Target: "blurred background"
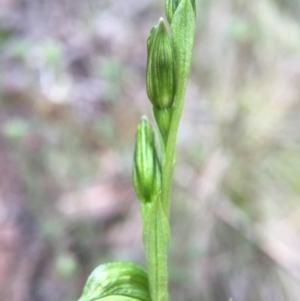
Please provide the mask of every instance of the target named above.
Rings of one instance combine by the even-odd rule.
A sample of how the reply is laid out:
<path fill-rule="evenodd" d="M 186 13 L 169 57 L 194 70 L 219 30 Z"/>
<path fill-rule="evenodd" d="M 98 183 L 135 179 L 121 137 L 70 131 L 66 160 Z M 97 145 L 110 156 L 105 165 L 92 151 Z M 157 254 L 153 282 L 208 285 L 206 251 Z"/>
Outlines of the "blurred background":
<path fill-rule="evenodd" d="M 152 0 L 0 0 L 0 301 L 70 301 L 78 299 L 87 277 L 94 267 L 107 261 L 128 260 L 144 265 L 145 261 L 141 239 L 141 222 L 138 202 L 131 184 L 131 173 L 135 128 L 142 114 L 152 115 L 145 91 L 146 41 L 150 30 L 164 13 L 164 1 Z M 197 26 L 191 75 L 179 134 L 172 203 L 172 240 L 170 250 L 170 289 L 172 301 L 226 301 L 231 297 L 236 301 L 298 301 L 300 293 L 300 2 L 296 0 L 197 0 Z"/>

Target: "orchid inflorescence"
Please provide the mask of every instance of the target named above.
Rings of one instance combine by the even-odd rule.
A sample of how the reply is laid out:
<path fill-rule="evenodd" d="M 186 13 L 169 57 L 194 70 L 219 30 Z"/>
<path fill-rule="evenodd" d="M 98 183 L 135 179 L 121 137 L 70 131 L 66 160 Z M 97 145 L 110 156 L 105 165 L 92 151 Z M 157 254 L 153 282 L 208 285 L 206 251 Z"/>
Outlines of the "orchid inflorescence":
<path fill-rule="evenodd" d="M 170 197 L 175 160 L 176 138 L 183 107 L 188 77 L 189 77 L 194 37 L 196 9 L 194 0 L 166 0 L 165 5 L 166 15 L 170 28 L 170 36 L 169 34 L 164 19 L 160 18 L 158 25 L 152 28 L 147 41 L 147 47 L 148 57 L 147 61 L 146 84 L 148 97 L 152 104 L 154 118 L 158 131 L 158 139 L 155 138 L 155 133 L 147 117 L 143 116 L 137 127 L 133 166 L 133 184 L 141 205 L 141 212 L 143 224 L 143 241 L 146 255 L 147 270 L 136 264 L 129 262 L 114 262 L 101 265 L 94 270 L 89 277 L 84 288 L 82 295 L 78 301 L 168 301 L 168 274 L 167 261 L 170 236 L 169 215 Z M 155 146 L 158 141 L 159 149 Z"/>

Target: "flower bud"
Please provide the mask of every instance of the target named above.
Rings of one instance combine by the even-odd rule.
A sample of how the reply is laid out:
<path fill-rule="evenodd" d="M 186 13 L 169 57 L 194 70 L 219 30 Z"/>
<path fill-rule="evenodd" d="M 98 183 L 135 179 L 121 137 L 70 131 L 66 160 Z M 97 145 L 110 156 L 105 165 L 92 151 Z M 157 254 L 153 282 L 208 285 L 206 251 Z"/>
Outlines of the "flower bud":
<path fill-rule="evenodd" d="M 151 30 L 147 43 L 148 52 L 147 71 L 146 77 L 147 91 L 148 96 L 154 107 L 163 108 L 169 107 L 174 103 L 175 89 L 174 62 L 173 57 L 172 45 L 165 26 L 164 20 L 161 18 L 158 25 Z"/>
<path fill-rule="evenodd" d="M 154 197 L 156 197 L 160 190 L 161 182 L 161 174 L 160 165 L 155 148 L 155 144 L 154 133 L 146 117 L 144 116 L 137 127 L 136 134 L 136 139 L 134 156 L 133 171 L 133 184 L 138 197 L 143 202 L 151 202 Z"/>
<path fill-rule="evenodd" d="M 171 120 L 172 117 L 173 107 L 171 108 L 160 109 L 158 108 L 153 108 L 153 112 L 157 125 L 165 143 L 166 143 L 168 137 Z"/>
<path fill-rule="evenodd" d="M 169 24 L 171 24 L 173 17 L 178 6 L 181 1 L 182 0 L 166 0 L 165 5 L 166 16 Z M 191 4 L 196 15 L 196 9 L 195 0 L 190 0 L 191 2 Z"/>

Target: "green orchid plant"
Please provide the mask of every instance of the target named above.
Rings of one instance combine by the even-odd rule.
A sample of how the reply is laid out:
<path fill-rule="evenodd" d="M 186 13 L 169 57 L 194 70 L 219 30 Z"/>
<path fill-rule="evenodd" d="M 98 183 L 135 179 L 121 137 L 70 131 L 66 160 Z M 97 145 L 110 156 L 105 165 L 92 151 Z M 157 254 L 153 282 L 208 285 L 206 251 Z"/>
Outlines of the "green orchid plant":
<path fill-rule="evenodd" d="M 170 28 L 169 36 L 164 19 L 160 18 L 158 25 L 152 28 L 147 43 L 148 58 L 146 79 L 147 93 L 153 107 L 153 114 L 158 130 L 158 139 L 155 139 L 155 133 L 147 118 L 143 116 L 137 127 L 133 167 L 133 184 L 141 205 L 141 212 L 143 224 L 143 240 L 146 256 L 147 270 L 131 262 L 114 262 L 101 265 L 94 270 L 89 277 L 83 290 L 82 295 L 78 301 L 168 301 L 168 269 L 167 262 L 170 237 L 169 215 L 170 209 L 170 198 L 175 160 L 176 138 L 183 107 L 188 77 L 189 76 L 194 38 L 196 13 L 195 0 L 166 0 L 165 5 L 166 15 Z M 159 143 L 159 149 L 155 146 Z"/>

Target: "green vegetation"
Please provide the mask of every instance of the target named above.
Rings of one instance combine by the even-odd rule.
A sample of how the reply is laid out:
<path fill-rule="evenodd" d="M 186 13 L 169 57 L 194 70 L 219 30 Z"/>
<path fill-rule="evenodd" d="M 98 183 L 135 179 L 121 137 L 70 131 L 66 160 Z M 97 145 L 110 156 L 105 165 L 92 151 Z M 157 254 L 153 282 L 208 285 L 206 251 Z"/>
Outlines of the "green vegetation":
<path fill-rule="evenodd" d="M 188 77 L 189 77 L 195 27 L 195 2 L 191 0 L 186 0 L 174 1 L 166 1 L 166 13 L 171 29 L 171 37 L 169 37 L 163 18 L 160 19 L 158 25 L 152 28 L 147 42 L 148 54 L 147 72 L 146 79 L 148 96 L 153 106 L 153 113 L 159 133 L 159 139 L 155 138 L 155 134 L 147 118 L 143 117 L 137 128 L 133 170 L 133 182 L 136 193 L 141 202 L 141 212 L 143 223 L 143 239 L 147 262 L 147 272 L 137 265 L 127 262 L 115 262 L 101 265 L 94 270 L 88 279 L 79 301 L 103 300 L 108 301 L 118 300 L 129 301 L 168 301 L 168 253 L 170 238 L 169 213 L 170 209 L 170 197 L 175 160 L 176 138 L 183 107 Z M 159 151 L 155 148 L 157 139 L 159 142 Z"/>
<path fill-rule="evenodd" d="M 156 68 L 151 59 L 147 60 L 147 38 L 153 25 L 158 24 L 149 40 L 148 47 L 157 43 L 153 37 L 160 35 L 164 41 L 162 50 L 170 59 L 171 29 L 166 20 L 173 22 L 173 14 L 179 1 L 171 2 L 164 23 L 159 22 L 165 3 L 161 0 L 138 1 L 68 0 L 20 1 L 6 0 L 1 4 L 0 21 L 0 243 L 0 255 L 1 301 L 45 300 L 50 301 L 73 301 L 79 298 L 88 276 L 95 267 L 106 262 L 119 261 L 133 262 L 146 268 L 148 278 L 147 258 L 142 239 L 142 222 L 140 209 L 151 202 L 151 184 L 158 195 L 162 184 L 170 188 L 162 162 L 170 127 L 176 88 L 170 68 Z M 177 134 L 176 157 L 173 179 L 170 205 L 162 200 L 168 189 L 159 194 L 172 233 L 168 248 L 168 275 L 169 301 L 226 301 L 232 297 L 233 301 L 295 301 L 300 297 L 300 222 L 300 122 L 299 84 L 300 80 L 300 0 L 197 0 L 196 32 L 191 69 L 183 112 Z M 156 182 L 152 182 L 153 171 L 140 174 L 136 181 L 146 177 L 145 184 L 146 201 L 138 191 L 138 203 L 132 181 L 135 128 L 144 114 L 141 122 L 154 146 L 147 157 L 156 159 L 154 171 Z M 146 66 L 163 81 L 145 86 Z M 153 206 L 150 212 L 162 211 Z M 147 228 L 150 238 L 154 232 Z"/>

